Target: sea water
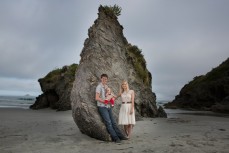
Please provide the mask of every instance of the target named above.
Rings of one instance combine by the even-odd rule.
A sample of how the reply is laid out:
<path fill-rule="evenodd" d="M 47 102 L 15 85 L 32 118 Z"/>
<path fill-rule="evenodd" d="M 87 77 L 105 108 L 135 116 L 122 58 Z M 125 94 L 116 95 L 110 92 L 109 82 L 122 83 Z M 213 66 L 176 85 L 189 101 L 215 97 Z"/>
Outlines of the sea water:
<path fill-rule="evenodd" d="M 28 95 L 22 96 L 4 96 L 0 95 L 0 108 L 20 108 L 29 109 L 30 105 L 34 104 L 36 99 L 36 98 L 37 97 Z M 164 104 L 168 102 L 169 101 L 163 100 L 157 100 L 156 104 L 158 108 L 160 106 L 164 107 L 163 106 Z"/>
<path fill-rule="evenodd" d="M 34 103 L 36 99 L 36 97 L 34 96 L 26 95 L 24 96 L 0 96 L 0 108 L 20 108 L 29 109 L 30 105 L 34 104 Z"/>
<path fill-rule="evenodd" d="M 166 100 L 157 100 L 156 103 L 157 107 L 161 106 L 164 107 L 164 104 L 168 103 L 170 101 Z"/>

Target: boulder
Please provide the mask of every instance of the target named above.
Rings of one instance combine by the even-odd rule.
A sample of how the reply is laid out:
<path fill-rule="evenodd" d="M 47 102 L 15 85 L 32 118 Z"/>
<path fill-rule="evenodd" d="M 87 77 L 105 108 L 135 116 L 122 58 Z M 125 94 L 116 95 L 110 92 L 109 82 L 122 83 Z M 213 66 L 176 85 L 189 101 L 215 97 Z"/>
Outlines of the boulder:
<path fill-rule="evenodd" d="M 167 117 L 167 114 L 161 105 L 160 107 L 159 105 L 157 117 L 164 117 L 162 118 Z"/>

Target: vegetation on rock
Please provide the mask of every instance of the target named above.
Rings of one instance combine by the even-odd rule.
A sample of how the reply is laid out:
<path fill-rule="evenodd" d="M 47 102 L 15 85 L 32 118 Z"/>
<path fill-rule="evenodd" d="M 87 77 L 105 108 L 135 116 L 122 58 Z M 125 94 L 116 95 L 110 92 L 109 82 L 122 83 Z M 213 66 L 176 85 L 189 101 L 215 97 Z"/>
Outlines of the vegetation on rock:
<path fill-rule="evenodd" d="M 105 11 L 104 12 L 108 15 L 115 15 L 116 17 L 122 14 L 121 13 L 122 8 L 115 4 L 114 6 L 106 6 L 108 5 L 103 6 L 103 7 Z"/>
<path fill-rule="evenodd" d="M 73 64 L 69 66 L 64 66 L 61 68 L 57 68 L 50 72 L 43 78 L 42 77 L 42 81 L 49 83 L 54 82 L 58 79 L 60 78 L 58 77 L 62 76 L 60 75 L 64 73 L 64 75 L 68 76 L 70 78 L 70 82 L 73 82 L 74 80 L 75 72 L 78 66 L 78 64 Z"/>
<path fill-rule="evenodd" d="M 146 62 L 143 55 L 141 50 L 136 46 L 134 45 L 128 44 L 127 49 L 127 54 L 128 58 L 133 64 L 136 72 L 141 79 L 145 85 L 150 85 L 151 87 L 151 81 L 152 77 L 150 72 L 147 70 L 146 66 Z"/>
<path fill-rule="evenodd" d="M 221 63 L 218 67 L 214 68 L 209 72 L 205 75 L 198 76 L 194 77 L 192 81 L 191 81 L 182 88 L 179 94 L 180 95 L 177 95 L 173 101 L 165 105 L 166 108 L 184 108 L 202 110 L 210 110 L 220 112 L 229 113 L 229 62 L 229 58 L 225 61 Z"/>
<path fill-rule="evenodd" d="M 45 77 L 38 80 L 40 84 L 43 93 L 37 97 L 36 96 L 36 100 L 34 104 L 29 107 L 32 109 L 40 109 L 49 107 L 53 109 L 62 110 L 71 110 L 70 94 L 74 80 L 75 80 L 75 74 L 77 67 L 78 69 L 78 64 L 73 64 L 69 66 L 64 66 L 61 68 L 54 69 L 54 70 L 48 73 Z"/>
<path fill-rule="evenodd" d="M 222 78 L 226 76 L 229 76 L 229 57 L 228 59 L 218 66 L 219 67 L 214 68 L 209 72 L 205 75 L 202 75 L 194 77 L 192 81 L 189 82 L 188 86 L 186 86 L 186 90 L 191 90 L 202 84 L 208 84 Z"/>

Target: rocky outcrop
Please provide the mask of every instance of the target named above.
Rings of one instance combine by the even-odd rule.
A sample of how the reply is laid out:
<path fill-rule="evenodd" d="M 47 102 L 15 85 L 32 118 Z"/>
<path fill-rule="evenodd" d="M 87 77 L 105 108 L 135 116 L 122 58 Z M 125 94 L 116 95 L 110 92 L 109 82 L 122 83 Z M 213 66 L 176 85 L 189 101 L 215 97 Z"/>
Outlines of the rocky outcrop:
<path fill-rule="evenodd" d="M 75 72 L 78 65 L 77 64 L 73 64 L 69 66 L 65 66 L 61 69 L 56 69 L 47 74 L 45 77 L 38 80 L 40 84 L 43 94 L 39 95 L 36 99 L 35 103 L 29 107 L 32 109 L 40 109 L 49 107 L 53 109 L 56 109 L 62 111 L 67 110 L 71 110 L 71 106 L 70 95 L 72 88 L 74 79 L 75 81 Z"/>
<path fill-rule="evenodd" d="M 157 117 L 164 117 L 162 118 L 166 117 L 167 119 L 167 114 L 163 108 L 162 106 L 159 106 L 158 110 L 158 114 Z"/>
<path fill-rule="evenodd" d="M 229 58 L 221 64 L 205 75 L 200 76 L 196 77 L 189 83 L 184 86 L 181 90 L 179 94 L 180 95 L 177 95 L 173 101 L 165 105 L 166 108 L 183 108 L 187 109 L 204 110 L 208 110 L 212 111 L 225 113 L 229 113 Z"/>
<path fill-rule="evenodd" d="M 100 76 L 104 73 L 108 74 L 109 78 L 108 86 L 111 87 L 114 93 L 118 94 L 122 80 L 128 80 L 130 89 L 134 89 L 136 94 L 135 101 L 136 118 L 143 117 L 158 117 L 158 112 L 155 101 L 156 97 L 151 88 L 151 74 L 146 68 L 146 63 L 143 56 L 137 46 L 133 46 L 127 42 L 126 38 L 123 35 L 123 28 L 118 21 L 116 16 L 111 13 L 107 13 L 106 9 L 102 6 L 99 7 L 98 19 L 96 19 L 92 27 L 89 28 L 88 33 L 89 38 L 85 39 L 84 47 L 80 55 L 81 57 L 80 63 L 78 68 L 76 74 L 71 95 L 73 117 L 81 132 L 98 139 L 103 140 L 110 140 L 110 137 L 102 120 L 98 112 L 95 99 L 95 90 L 100 80 Z M 113 113 L 116 118 L 118 115 L 121 101 L 118 99 L 114 108 L 113 109 Z"/>

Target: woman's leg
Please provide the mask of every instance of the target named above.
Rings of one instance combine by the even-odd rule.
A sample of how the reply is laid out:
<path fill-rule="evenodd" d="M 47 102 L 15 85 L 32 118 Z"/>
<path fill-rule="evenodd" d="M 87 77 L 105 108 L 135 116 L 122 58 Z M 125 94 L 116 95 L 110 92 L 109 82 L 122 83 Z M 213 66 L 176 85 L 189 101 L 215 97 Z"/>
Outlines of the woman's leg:
<path fill-rule="evenodd" d="M 124 129 L 127 136 L 127 138 L 129 138 L 128 127 L 128 125 L 124 125 Z"/>
<path fill-rule="evenodd" d="M 130 123 L 128 126 L 127 124 L 128 134 L 129 139 L 130 138 L 132 131 L 132 125 Z"/>

